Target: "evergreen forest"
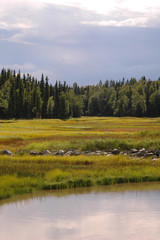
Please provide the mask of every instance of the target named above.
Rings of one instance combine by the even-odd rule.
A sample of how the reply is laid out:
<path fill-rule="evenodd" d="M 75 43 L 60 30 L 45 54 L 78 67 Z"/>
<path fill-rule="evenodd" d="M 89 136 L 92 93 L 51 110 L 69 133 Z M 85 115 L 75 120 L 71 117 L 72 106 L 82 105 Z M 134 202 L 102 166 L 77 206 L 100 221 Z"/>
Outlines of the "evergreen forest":
<path fill-rule="evenodd" d="M 100 80 L 97 85 L 80 86 L 75 82 L 72 86 L 56 81 L 54 85 L 49 84 L 49 79 L 42 74 L 39 81 L 29 74 L 21 74 L 19 70 L 17 74 L 15 70 L 2 68 L 0 75 L 0 119 L 21 119 L 44 118 L 55 118 L 66 119 L 70 117 L 91 116 L 125 116 L 148 117 L 156 117 L 160 116 L 160 78 L 157 80 L 146 79 L 145 76 L 138 80 L 134 78 L 128 80 L 122 79 L 122 81 L 106 80 L 103 84 Z"/>

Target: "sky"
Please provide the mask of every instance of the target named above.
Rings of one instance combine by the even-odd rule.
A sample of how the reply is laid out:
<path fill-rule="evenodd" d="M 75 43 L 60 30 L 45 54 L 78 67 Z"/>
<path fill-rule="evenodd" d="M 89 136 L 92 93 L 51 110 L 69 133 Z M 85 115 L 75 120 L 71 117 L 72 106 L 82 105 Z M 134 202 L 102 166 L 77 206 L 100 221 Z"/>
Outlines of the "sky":
<path fill-rule="evenodd" d="M 0 9 L 0 68 L 10 68 L 23 73 L 30 73 L 34 76 L 40 79 L 42 73 L 49 78 L 50 83 L 54 84 L 56 80 L 70 84 L 76 82 L 80 85 L 95 84 L 100 81 L 104 82 L 112 79 L 117 81 L 123 78 L 128 79 L 132 77 L 139 79 L 144 75 L 148 79 L 157 80 L 160 76 L 160 0 L 56 0 L 1 0 Z"/>

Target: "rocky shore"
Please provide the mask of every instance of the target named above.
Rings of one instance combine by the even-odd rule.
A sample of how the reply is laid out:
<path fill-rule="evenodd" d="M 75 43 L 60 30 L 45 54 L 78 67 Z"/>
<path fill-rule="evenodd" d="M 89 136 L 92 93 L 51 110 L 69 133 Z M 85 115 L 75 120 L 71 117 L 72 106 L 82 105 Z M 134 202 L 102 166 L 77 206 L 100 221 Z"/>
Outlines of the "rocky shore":
<path fill-rule="evenodd" d="M 18 155 L 22 155 L 26 154 L 34 156 L 43 155 L 63 156 L 75 156 L 82 155 L 91 156 L 93 155 L 98 156 L 103 155 L 107 156 L 118 155 L 127 155 L 131 157 L 135 157 L 139 158 L 143 157 L 145 158 L 149 157 L 153 159 L 151 160 L 157 160 L 160 156 L 160 150 L 157 150 L 153 149 L 147 150 L 144 148 L 143 148 L 139 150 L 135 149 L 133 149 L 121 151 L 117 149 L 114 149 L 110 151 L 105 150 L 101 151 L 100 150 L 92 151 L 79 151 L 75 149 L 60 150 L 55 152 L 49 150 L 45 150 L 41 152 L 25 150 L 21 150 L 21 149 L 14 153 L 6 149 L 1 151 L 1 155 L 6 155 L 11 156 Z"/>

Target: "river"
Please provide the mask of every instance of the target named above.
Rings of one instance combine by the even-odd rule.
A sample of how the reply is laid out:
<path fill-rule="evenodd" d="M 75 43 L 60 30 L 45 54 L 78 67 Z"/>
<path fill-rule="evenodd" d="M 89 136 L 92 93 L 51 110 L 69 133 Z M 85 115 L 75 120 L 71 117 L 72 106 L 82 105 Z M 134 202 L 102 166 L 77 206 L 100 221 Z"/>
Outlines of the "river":
<path fill-rule="evenodd" d="M 98 187 L 63 190 L 59 190 L 52 192 L 44 192 L 34 195 L 27 195 L 18 197 L 0 202 L 0 239 L 5 240 L 79 240 L 155 240 L 160 239 L 160 183 L 147 183 L 143 184 L 121 184 L 113 186 Z"/>

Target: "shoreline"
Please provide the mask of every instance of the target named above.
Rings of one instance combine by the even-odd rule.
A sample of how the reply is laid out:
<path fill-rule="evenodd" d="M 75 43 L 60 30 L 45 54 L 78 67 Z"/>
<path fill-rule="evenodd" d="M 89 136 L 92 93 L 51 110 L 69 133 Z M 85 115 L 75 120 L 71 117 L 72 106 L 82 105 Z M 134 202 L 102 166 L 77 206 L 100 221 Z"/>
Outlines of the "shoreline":
<path fill-rule="evenodd" d="M 0 159 L 0 167 L 1 171 L 0 182 L 0 199 L 9 198 L 16 195 L 36 192 L 46 190 L 73 188 L 109 185 L 123 183 L 154 182 L 160 180 L 160 160 L 154 161 L 150 158 L 128 158 L 128 156 L 120 155 L 113 155 L 109 157 L 103 156 L 84 156 L 81 155 L 77 156 L 17 156 L 3 156 L 3 159 Z"/>

